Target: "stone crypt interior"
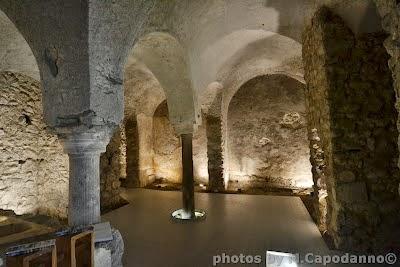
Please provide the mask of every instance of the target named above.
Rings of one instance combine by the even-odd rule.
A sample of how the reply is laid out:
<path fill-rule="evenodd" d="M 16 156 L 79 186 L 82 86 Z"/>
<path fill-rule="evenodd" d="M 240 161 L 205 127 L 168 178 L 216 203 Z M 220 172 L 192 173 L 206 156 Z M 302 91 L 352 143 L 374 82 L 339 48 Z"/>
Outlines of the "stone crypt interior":
<path fill-rule="evenodd" d="M 0 265 L 7 262 L 11 247 L 34 243 L 62 229 L 90 229 L 93 233 L 93 259 L 95 266 L 212 266 L 213 255 L 222 253 L 256 255 L 271 251 L 288 253 L 311 252 L 324 254 L 347 253 L 400 253 L 399 133 L 400 11 L 399 0 L 189 0 L 49 1 L 0 0 Z M 98 239 L 105 232 L 110 236 L 106 241 Z"/>

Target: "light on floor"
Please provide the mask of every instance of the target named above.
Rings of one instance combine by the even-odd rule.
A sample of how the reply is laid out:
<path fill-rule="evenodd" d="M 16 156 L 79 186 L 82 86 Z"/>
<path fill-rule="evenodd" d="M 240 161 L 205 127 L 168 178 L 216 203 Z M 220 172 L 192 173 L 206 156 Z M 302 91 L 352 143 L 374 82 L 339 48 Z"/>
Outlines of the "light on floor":
<path fill-rule="evenodd" d="M 182 209 L 178 209 L 180 210 L 173 211 L 171 215 L 173 219 L 177 220 L 190 221 L 196 221 L 200 220 L 205 219 L 206 214 L 205 212 L 200 210 L 196 210 L 194 213 L 194 217 L 191 216 L 193 215 L 189 213 Z"/>
<path fill-rule="evenodd" d="M 8 218 L 9 217 L 1 216 L 0 217 L 0 223 L 6 221 Z"/>

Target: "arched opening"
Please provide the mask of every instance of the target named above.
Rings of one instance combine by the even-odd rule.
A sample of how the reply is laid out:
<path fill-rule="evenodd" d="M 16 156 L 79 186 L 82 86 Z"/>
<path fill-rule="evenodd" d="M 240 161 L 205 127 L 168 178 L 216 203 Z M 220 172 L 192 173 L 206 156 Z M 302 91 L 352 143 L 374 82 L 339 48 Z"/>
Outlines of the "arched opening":
<path fill-rule="evenodd" d="M 227 121 L 228 129 L 229 180 L 228 189 L 244 191 L 260 190 L 262 192 L 269 192 L 274 191 L 292 193 L 301 190 L 310 190 L 313 184 L 312 179 L 307 136 L 307 121 L 304 91 L 304 85 L 296 80 L 284 75 L 267 75 L 254 78 L 241 86 L 232 99 L 229 105 Z"/>
<path fill-rule="evenodd" d="M 120 204 L 120 185 L 142 187 L 124 190 L 132 204 L 104 216 L 124 233 L 126 244 L 125 265 L 209 266 L 211 260 L 229 253 L 239 261 L 238 254 L 264 255 L 267 249 L 292 253 L 322 255 L 337 254 L 337 250 L 385 254 L 400 247 L 399 153 L 398 149 L 399 107 L 397 74 L 399 55 L 396 1 L 378 1 L 382 7 L 383 27 L 393 32 L 390 37 L 382 33 L 379 18 L 372 0 L 346 1 L 341 0 L 243 1 L 221 0 L 191 1 L 139 1 L 134 5 L 129 1 L 78 1 L 65 5 L 39 3 L 35 1 L 0 1 L 32 46 L 40 67 L 44 89 L 40 91 L 39 73 L 32 51 L 10 21 L 0 13 L 0 63 L 0 171 L 0 209 L 13 209 L 17 214 L 35 213 L 64 217 L 69 204 L 72 225 L 99 223 L 99 166 L 100 170 L 101 207 L 107 211 Z M 171 212 L 182 205 L 181 219 L 194 219 L 195 208 L 206 210 L 208 215 L 204 224 L 177 225 L 171 219 Z M 70 160 L 70 204 L 66 203 L 67 164 L 56 135 L 46 133 L 43 118 L 62 138 Z M 124 120 L 115 132 L 99 165 L 99 154 L 104 151 L 110 132 L 121 120 L 124 112 Z M 159 189 L 183 189 L 182 193 L 148 190 L 149 186 Z M 309 214 L 301 200 L 314 201 Z M 328 249 L 318 229 L 334 244 Z M 162 252 L 158 257 L 148 257 L 149 249 Z M 131 50 L 124 72 L 122 66 L 127 50 Z M 194 194 L 194 181 L 203 190 L 202 194 Z M 121 246 L 119 242 L 111 251 L 120 255 Z M 311 18 L 316 9 L 325 3 L 331 7 L 321 9 Z M 386 63 L 389 57 L 383 44 L 392 56 L 389 67 Z M 150 12 L 147 22 L 141 19 Z M 127 43 L 138 40 L 133 47 Z M 310 212 L 320 228 L 311 219 Z"/>
<path fill-rule="evenodd" d="M 1 29 L 0 33 L 3 41 L 0 42 L 0 58 L 2 59 L 0 65 L 0 70 L 23 74 L 35 79 L 35 80 L 40 81 L 40 75 L 38 65 L 34 55 L 29 45 L 22 34 L 19 31 L 13 23 L 7 16 L 5 13 L 0 10 L 0 21 Z"/>
<path fill-rule="evenodd" d="M 142 37 L 134 47 L 129 57 L 125 73 L 125 116 L 124 125 L 126 141 L 124 145 L 126 152 L 126 179 L 123 180 L 123 184 L 129 187 L 138 187 L 153 186 L 153 182 L 157 180 L 157 185 L 163 181 L 174 184 L 180 183 L 182 163 L 177 149 L 181 149 L 178 134 L 188 131 L 193 131 L 194 124 L 198 121 L 196 97 L 191 87 L 185 52 L 176 38 L 169 34 L 160 32 L 154 32 Z M 202 171 L 196 171 L 198 176 L 203 175 L 203 180 L 208 180 L 204 175 L 207 171 L 206 167 L 202 166 Z M 206 159 L 195 160 L 195 165 L 206 164 Z M 206 155 L 206 149 L 202 154 Z M 171 140 L 172 144 L 168 144 Z"/>

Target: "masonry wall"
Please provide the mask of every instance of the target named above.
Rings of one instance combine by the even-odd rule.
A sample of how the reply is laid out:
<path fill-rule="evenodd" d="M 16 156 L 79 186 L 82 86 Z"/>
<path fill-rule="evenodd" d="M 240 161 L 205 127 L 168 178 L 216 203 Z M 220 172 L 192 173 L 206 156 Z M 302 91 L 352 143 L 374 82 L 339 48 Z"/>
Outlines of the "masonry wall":
<path fill-rule="evenodd" d="M 390 68 L 392 72 L 392 76 L 394 84 L 394 88 L 396 92 L 396 107 L 398 111 L 400 107 L 399 103 L 400 87 L 400 63 L 399 65 L 400 57 L 399 59 L 400 47 L 397 45 L 400 41 L 400 37 L 398 33 L 400 25 L 400 10 L 398 7 L 398 0 L 374 0 L 374 1 L 379 12 L 382 20 L 382 25 L 384 29 L 388 34 L 388 35 L 384 43 L 384 45 L 389 55 L 391 56 L 388 63 Z M 398 118 L 397 126 L 400 130 L 400 119 Z M 400 148 L 400 140 L 398 143 Z M 398 164 L 400 167 L 400 160 Z"/>
<path fill-rule="evenodd" d="M 181 149 L 180 138 L 174 134 L 174 129 L 168 118 L 168 109 L 165 101 L 156 109 L 153 119 L 153 136 L 154 156 L 153 161 L 156 179 L 165 179 L 173 183 L 180 183 L 182 179 Z"/>
<path fill-rule="evenodd" d="M 0 208 L 14 210 L 17 214 L 32 213 L 39 213 L 62 217 L 66 217 L 67 213 L 68 193 L 68 156 L 63 154 L 61 145 L 56 136 L 47 132 L 43 119 L 40 83 L 26 76 L 9 72 L 1 72 L 0 77 L 0 195 Z"/>
<path fill-rule="evenodd" d="M 304 85 L 289 77 L 282 75 L 258 76 L 243 85 L 231 100 L 228 113 L 228 145 L 230 186 L 250 187 L 287 188 L 308 188 L 312 186 L 312 178 L 306 126 L 306 115 L 304 93 Z"/>
<path fill-rule="evenodd" d="M 120 194 L 120 188 L 121 184 L 120 180 L 123 170 L 123 162 L 122 158 L 124 158 L 123 141 L 122 129 L 118 128 L 114 133 L 108 145 L 105 153 L 101 155 L 100 160 L 100 178 L 101 200 L 101 206 L 102 210 L 107 210 L 112 209 L 121 205 L 122 201 Z"/>
<path fill-rule="evenodd" d="M 223 163 L 224 165 L 222 148 L 223 150 L 222 124 L 221 117 L 215 116 L 211 114 L 203 114 L 204 119 L 205 118 L 204 122 L 206 123 L 207 150 L 208 164 L 209 189 L 214 192 L 222 191 L 225 189 L 224 172 Z"/>
<path fill-rule="evenodd" d="M 382 44 L 387 35 L 378 33 L 355 36 L 339 17 L 326 8 L 322 8 L 315 15 L 310 26 L 305 30 L 303 53 L 307 86 L 307 103 L 309 114 L 309 136 L 317 134 L 318 138 L 310 141 L 312 145 L 317 145 L 323 154 L 323 167 L 316 165 L 316 161 L 312 160 L 315 175 L 317 169 L 323 170 L 323 177 L 313 177 L 317 180 L 325 178 L 327 193 L 327 229 L 337 247 L 346 250 L 369 251 L 389 249 L 398 246 L 399 234 L 397 230 L 400 220 L 398 210 L 400 206 L 398 191 L 399 180 L 397 139 L 399 134 L 396 128 L 397 114 L 395 107 L 395 93 L 390 71 L 387 64 L 388 55 Z"/>
<path fill-rule="evenodd" d="M 43 120 L 43 113 L 40 83 L 30 77 L 10 72 L 1 72 L 0 77 L 0 204 L 0 209 L 11 210 L 18 214 L 36 213 L 63 218 L 67 217 L 69 168 L 68 155 L 63 152 L 63 148 L 57 136 L 49 132 Z M 101 156 L 101 199 L 102 209 L 109 209 L 117 206 L 122 202 L 119 195 L 121 168 L 120 160 L 123 153 L 120 148 L 121 142 L 121 132 L 117 130 L 107 148 L 107 152 Z"/>
<path fill-rule="evenodd" d="M 124 185 L 130 187 L 135 187 L 140 186 L 139 171 L 139 132 L 137 120 L 136 116 L 130 116 L 125 118 L 124 122 L 125 136 L 126 165 L 126 176 L 124 181 Z"/>
<path fill-rule="evenodd" d="M 142 113 L 137 114 L 130 114 L 125 120 L 124 129 L 125 127 L 125 135 L 122 139 L 122 144 L 121 157 L 125 159 L 120 160 L 125 162 L 125 164 L 121 164 L 121 172 L 123 180 L 123 185 L 127 187 L 143 187 L 152 183 L 156 179 L 153 157 L 154 159 L 153 138 L 153 117 Z"/>

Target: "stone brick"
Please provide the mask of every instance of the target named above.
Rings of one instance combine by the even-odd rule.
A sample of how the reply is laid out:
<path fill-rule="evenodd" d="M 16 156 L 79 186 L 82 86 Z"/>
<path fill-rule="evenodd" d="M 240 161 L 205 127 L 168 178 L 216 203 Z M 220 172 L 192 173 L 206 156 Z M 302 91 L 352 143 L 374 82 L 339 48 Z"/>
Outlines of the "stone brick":
<path fill-rule="evenodd" d="M 327 229 L 339 248 L 355 250 L 373 250 L 383 247 L 397 238 L 387 234 L 381 224 L 399 224 L 398 217 L 384 216 L 386 201 L 398 198 L 399 170 L 392 162 L 399 157 L 396 145 L 399 136 L 395 126 L 399 115 L 395 108 L 396 99 L 390 70 L 386 62 L 390 58 L 382 44 L 387 35 L 380 32 L 355 36 L 342 20 L 327 8 L 323 7 L 315 15 L 310 26 L 305 30 L 304 39 L 303 56 L 305 71 L 309 131 L 311 138 L 314 132 L 319 134 L 320 142 L 310 138 L 310 147 L 312 151 L 314 146 L 324 152 L 322 158 L 318 155 L 316 148 L 311 158 L 313 169 L 314 181 L 325 178 L 328 195 Z M 368 237 L 363 231 L 353 232 L 354 227 L 360 224 L 368 228 Z M 380 206 L 380 211 L 376 211 L 375 205 Z M 320 162 L 324 162 L 323 169 Z M 396 201 L 395 206 L 400 207 Z M 386 241 L 381 237 L 385 235 Z"/>
<path fill-rule="evenodd" d="M 3 71 L 0 75 L 0 94 L 2 98 L 0 106 L 0 125 L 2 135 L 0 141 L 0 166 L 0 208 L 14 210 L 17 214 L 34 213 L 39 213 L 59 217 L 67 217 L 68 191 L 68 156 L 63 153 L 63 148 L 56 135 L 49 133 L 43 119 L 42 94 L 39 82 L 23 75 Z"/>
<path fill-rule="evenodd" d="M 368 197 L 367 190 L 365 182 L 356 182 L 352 183 L 347 183 L 338 185 L 336 189 L 336 196 L 338 201 L 342 201 L 346 203 L 353 204 L 351 203 L 359 202 L 363 203 L 368 201 Z"/>

